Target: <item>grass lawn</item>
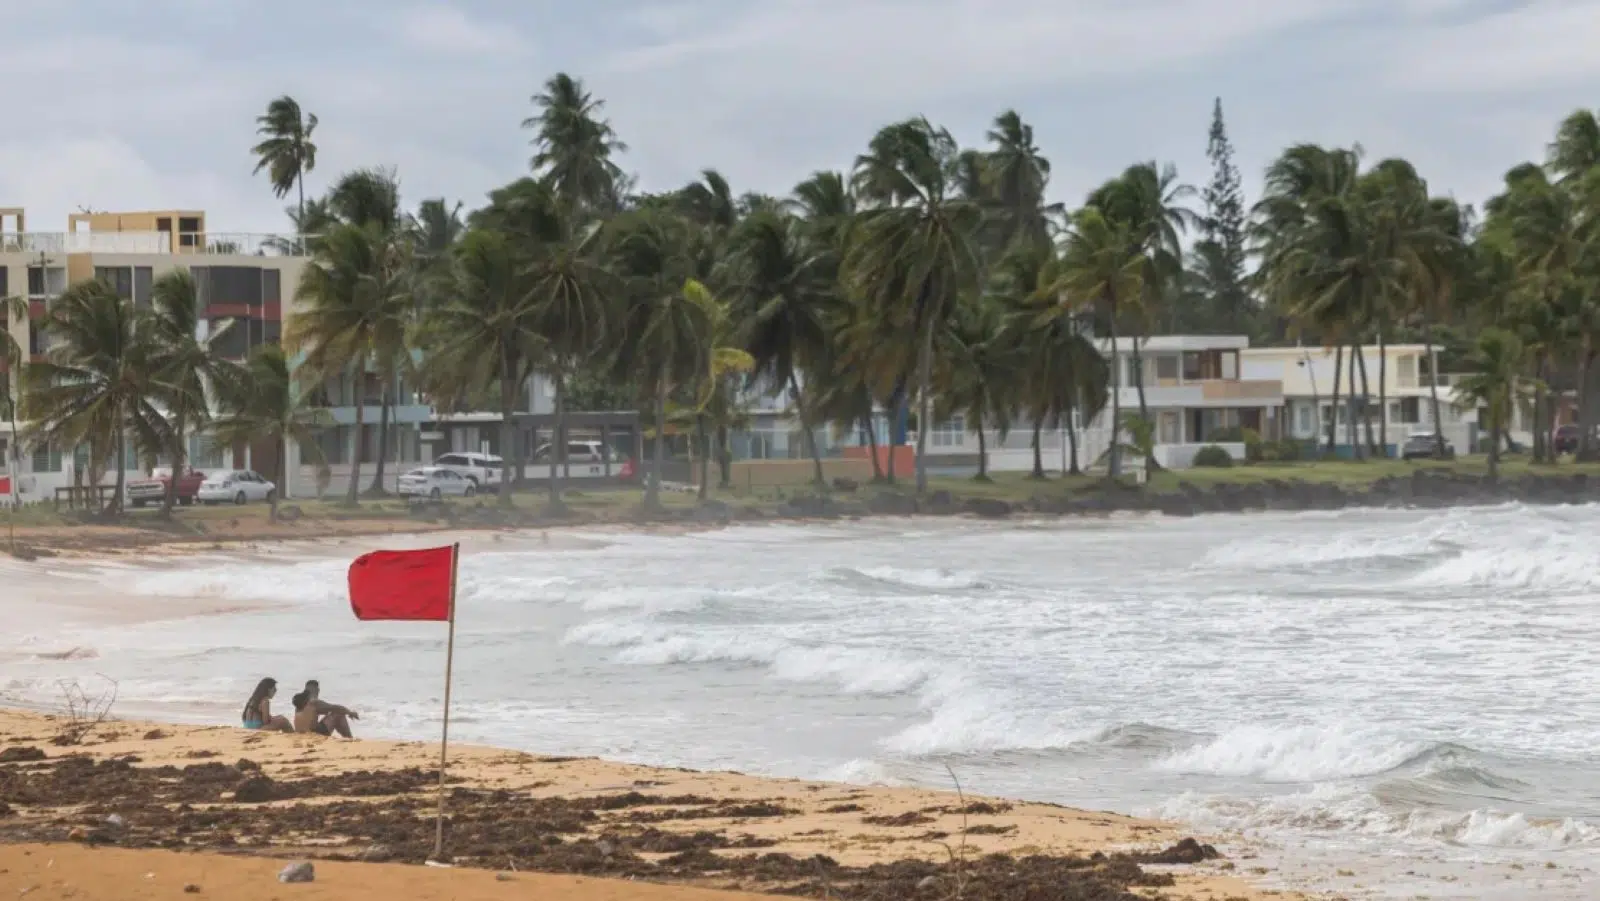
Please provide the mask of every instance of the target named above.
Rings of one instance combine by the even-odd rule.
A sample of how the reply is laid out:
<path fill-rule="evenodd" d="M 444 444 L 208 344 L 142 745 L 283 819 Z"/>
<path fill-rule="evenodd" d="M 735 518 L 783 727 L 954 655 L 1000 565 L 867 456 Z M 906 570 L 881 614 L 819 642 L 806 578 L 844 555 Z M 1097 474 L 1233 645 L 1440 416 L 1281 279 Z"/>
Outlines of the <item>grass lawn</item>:
<path fill-rule="evenodd" d="M 428 523 L 412 516 L 408 501 L 389 498 L 366 498 L 353 508 L 338 500 L 304 500 L 285 503 L 300 510 L 296 521 L 270 524 L 267 504 L 180 507 L 171 520 L 163 518 L 159 507 L 129 511 L 117 523 L 92 523 L 77 512 L 42 504 L 24 507 L 14 515 L 18 530 L 56 529 L 108 524 L 157 536 L 224 540 L 249 536 L 278 538 L 373 530 L 400 531 Z M 1487 474 L 1487 458 L 1473 455 L 1448 462 L 1383 460 L 1268 463 L 1158 472 L 1147 488 L 1158 493 L 1175 492 L 1182 481 L 1202 487 L 1225 483 L 1247 483 L 1278 479 L 1340 484 L 1355 489 L 1387 476 L 1406 476 L 1420 468 L 1441 469 L 1481 476 Z M 1105 484 L 1102 476 L 1051 476 L 1034 481 L 1024 472 L 993 473 L 989 481 L 945 476 L 930 478 L 930 491 L 946 491 L 958 498 L 985 498 L 1021 503 L 1037 496 L 1054 497 L 1098 490 Z M 631 521 L 644 496 L 640 487 L 596 487 L 577 485 L 566 490 L 565 503 L 586 522 Z M 713 490 L 710 497 L 730 505 L 755 507 L 770 515 L 786 498 L 813 493 L 812 485 L 799 485 L 748 490 Z M 1600 478 L 1600 464 L 1532 465 L 1524 455 L 1502 460 L 1501 476 L 1512 479 L 1526 474 L 1563 475 L 1586 473 Z M 547 505 L 547 492 L 536 487 L 512 495 L 516 510 L 535 514 Z M 669 509 L 690 509 L 700 502 L 695 492 L 662 490 L 661 503 Z M 499 497 L 483 496 L 446 502 L 458 513 L 498 506 Z M 902 476 L 892 490 L 909 493 L 914 487 L 914 475 Z M 863 499 L 890 486 L 866 485 L 852 496 Z M 0 513 L 0 537 L 8 516 Z"/>

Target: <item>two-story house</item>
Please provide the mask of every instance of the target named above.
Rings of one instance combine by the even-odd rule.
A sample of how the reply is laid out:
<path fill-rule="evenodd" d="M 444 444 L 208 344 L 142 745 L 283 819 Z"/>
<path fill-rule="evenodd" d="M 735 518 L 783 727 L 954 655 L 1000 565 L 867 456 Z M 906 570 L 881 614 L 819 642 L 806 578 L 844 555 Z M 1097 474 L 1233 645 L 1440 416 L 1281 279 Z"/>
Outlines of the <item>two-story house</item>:
<path fill-rule="evenodd" d="M 1252 347 L 1243 352 L 1244 373 L 1251 378 L 1279 378 L 1283 383 L 1285 437 L 1325 447 L 1332 427 L 1334 454 L 1340 456 L 1351 456 L 1350 425 L 1356 425 L 1359 444 L 1366 442 L 1366 422 L 1371 422 L 1375 441 L 1386 428 L 1391 455 L 1413 434 L 1434 432 L 1433 399 L 1436 393 L 1439 403 L 1439 425 L 1449 443 L 1461 454 L 1477 448 L 1478 411 L 1457 398 L 1452 375 L 1438 372 L 1438 349 L 1424 344 L 1398 344 L 1379 349 L 1375 344 L 1360 347 L 1359 360 L 1367 370 L 1364 390 L 1360 365 L 1355 365 L 1355 396 L 1350 395 L 1350 376 L 1358 357 L 1347 349 L 1342 354 L 1319 347 Z M 1518 441 L 1529 440 L 1524 410 L 1517 409 L 1510 430 Z"/>

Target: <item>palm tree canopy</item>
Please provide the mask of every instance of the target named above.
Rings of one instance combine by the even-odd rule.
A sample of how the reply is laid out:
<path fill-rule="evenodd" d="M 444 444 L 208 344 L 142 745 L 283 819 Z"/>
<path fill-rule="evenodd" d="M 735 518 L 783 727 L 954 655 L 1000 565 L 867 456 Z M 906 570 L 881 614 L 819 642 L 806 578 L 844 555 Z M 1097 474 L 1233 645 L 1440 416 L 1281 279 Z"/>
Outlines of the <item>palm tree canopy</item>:
<path fill-rule="evenodd" d="M 536 132 L 532 142 L 536 152 L 529 163 L 533 171 L 552 185 L 565 204 L 605 212 L 619 209 L 628 180 L 613 158 L 627 150 L 608 121 L 601 117 L 604 103 L 587 92 L 581 81 L 565 73 L 559 73 L 546 82 L 543 92 L 531 98 L 537 114 L 524 120 L 523 127 Z"/>
<path fill-rule="evenodd" d="M 257 118 L 257 134 L 261 139 L 251 150 L 258 159 L 253 175 L 267 170 L 275 195 L 281 198 L 293 191 L 300 176 L 315 169 L 317 148 L 311 139 L 319 119 L 313 114 L 306 114 L 292 97 L 283 95 L 270 102 L 265 113 Z"/>

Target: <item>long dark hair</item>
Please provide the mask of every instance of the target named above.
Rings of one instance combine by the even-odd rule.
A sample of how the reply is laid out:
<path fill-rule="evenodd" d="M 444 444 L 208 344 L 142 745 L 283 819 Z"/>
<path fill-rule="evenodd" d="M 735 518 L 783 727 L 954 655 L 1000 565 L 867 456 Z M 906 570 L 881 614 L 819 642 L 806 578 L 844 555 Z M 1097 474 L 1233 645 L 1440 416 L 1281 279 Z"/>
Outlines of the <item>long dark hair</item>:
<path fill-rule="evenodd" d="M 269 677 L 261 679 L 243 709 L 242 720 L 251 720 L 253 715 L 259 716 L 259 705 L 269 694 L 275 690 L 277 684 L 275 679 Z"/>

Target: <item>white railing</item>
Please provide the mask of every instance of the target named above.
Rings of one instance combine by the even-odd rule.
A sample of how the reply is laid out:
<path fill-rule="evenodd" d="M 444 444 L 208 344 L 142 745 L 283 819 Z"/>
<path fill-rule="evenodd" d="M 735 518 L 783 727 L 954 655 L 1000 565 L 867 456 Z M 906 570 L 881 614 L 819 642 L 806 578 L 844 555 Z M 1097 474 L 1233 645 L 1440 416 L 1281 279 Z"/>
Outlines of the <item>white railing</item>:
<path fill-rule="evenodd" d="M 110 254 L 288 256 L 304 255 L 306 240 L 304 236 L 261 233 L 217 232 L 195 233 L 178 233 L 154 231 L 124 231 L 120 232 L 0 232 L 0 253 L 43 253 L 47 254 L 106 253 Z"/>

